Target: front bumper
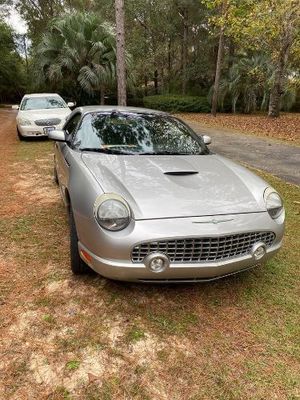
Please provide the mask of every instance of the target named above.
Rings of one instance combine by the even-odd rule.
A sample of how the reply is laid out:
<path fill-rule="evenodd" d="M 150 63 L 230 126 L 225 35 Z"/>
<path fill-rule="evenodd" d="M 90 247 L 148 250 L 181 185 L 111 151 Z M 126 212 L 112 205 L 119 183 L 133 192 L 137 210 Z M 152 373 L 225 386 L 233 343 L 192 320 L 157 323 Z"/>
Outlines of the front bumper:
<path fill-rule="evenodd" d="M 254 267 L 258 262 L 249 254 L 216 262 L 186 263 L 171 263 L 167 269 L 159 273 L 153 272 L 142 263 L 132 263 L 131 258 L 132 248 L 141 241 L 151 241 L 166 238 L 187 238 L 219 236 L 230 234 L 255 231 L 273 231 L 276 236 L 272 245 L 268 248 L 265 256 L 260 262 L 264 262 L 274 256 L 281 247 L 285 223 L 279 224 L 272 220 L 267 213 L 250 214 L 225 216 L 228 221 L 217 225 L 201 223 L 211 218 L 202 217 L 136 221 L 133 227 L 129 227 L 127 232 L 105 232 L 97 225 L 93 225 L 88 219 L 83 219 L 79 223 L 80 215 L 77 215 L 77 228 L 79 235 L 79 251 L 84 250 L 89 256 L 89 261 L 82 257 L 92 269 L 105 277 L 117 280 L 151 282 L 182 281 L 209 280 L 215 279 Z M 96 230 L 90 229 L 92 226 Z"/>
<path fill-rule="evenodd" d="M 26 137 L 48 137 L 48 134 L 44 132 L 44 128 L 48 127 L 46 126 L 40 126 L 34 125 L 26 126 L 22 126 L 18 124 L 17 127 L 18 130 L 21 136 Z M 63 124 L 61 124 L 56 126 L 55 125 L 55 129 L 62 129 Z"/>
<path fill-rule="evenodd" d="M 159 283 L 164 282 L 181 282 L 208 281 L 220 278 L 255 267 L 259 263 L 250 255 L 215 263 L 205 263 L 193 264 L 189 263 L 183 264 L 172 264 L 164 271 L 160 273 L 155 273 L 151 271 L 143 264 L 134 264 L 130 262 L 121 262 L 117 260 L 112 260 L 104 259 L 94 255 L 79 242 L 79 250 L 84 249 L 90 256 L 92 261 L 85 260 L 93 270 L 105 277 L 112 279 L 126 281 L 155 282 Z M 280 243 L 268 249 L 263 261 L 264 262 L 274 256 L 281 247 Z"/>

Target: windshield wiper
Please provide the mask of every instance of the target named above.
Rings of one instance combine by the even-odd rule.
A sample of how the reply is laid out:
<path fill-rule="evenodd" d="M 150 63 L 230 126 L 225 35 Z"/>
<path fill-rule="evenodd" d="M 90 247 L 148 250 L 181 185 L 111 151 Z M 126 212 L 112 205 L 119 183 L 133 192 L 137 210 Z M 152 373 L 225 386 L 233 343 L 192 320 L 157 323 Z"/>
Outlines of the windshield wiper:
<path fill-rule="evenodd" d="M 160 152 L 141 152 L 136 154 L 141 155 L 194 155 L 190 153 L 179 152 L 171 151 L 162 151 Z M 202 154 L 200 152 L 199 154 L 195 154 L 196 155 Z"/>
<path fill-rule="evenodd" d="M 124 151 L 106 148 L 79 148 L 80 151 L 84 151 L 97 152 L 107 154 L 128 155 L 133 155 L 133 153 L 124 152 Z"/>

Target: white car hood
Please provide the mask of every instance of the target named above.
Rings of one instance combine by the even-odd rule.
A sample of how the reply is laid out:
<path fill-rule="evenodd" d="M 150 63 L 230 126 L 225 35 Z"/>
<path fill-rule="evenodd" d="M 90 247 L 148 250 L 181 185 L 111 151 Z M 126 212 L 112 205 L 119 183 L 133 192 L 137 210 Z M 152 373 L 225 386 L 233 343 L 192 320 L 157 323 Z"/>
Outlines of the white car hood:
<path fill-rule="evenodd" d="M 34 122 L 35 120 L 51 118 L 60 118 L 63 123 L 65 119 L 71 112 L 72 111 L 68 108 L 56 108 L 58 109 L 54 109 L 32 110 L 20 110 L 17 117 L 17 120 L 21 119 L 25 119 Z"/>

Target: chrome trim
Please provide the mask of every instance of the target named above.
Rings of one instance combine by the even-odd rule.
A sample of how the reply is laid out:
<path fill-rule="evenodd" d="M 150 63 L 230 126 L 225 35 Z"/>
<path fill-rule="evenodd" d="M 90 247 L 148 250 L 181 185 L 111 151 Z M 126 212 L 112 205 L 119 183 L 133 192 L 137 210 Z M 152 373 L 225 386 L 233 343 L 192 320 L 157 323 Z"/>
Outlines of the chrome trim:
<path fill-rule="evenodd" d="M 180 238 L 147 242 L 140 243 L 133 247 L 131 254 L 131 259 L 133 263 L 141 263 L 148 254 L 156 252 L 163 253 L 168 257 L 171 263 L 206 263 L 226 260 L 239 257 L 244 255 L 251 254 L 251 250 L 254 244 L 261 241 L 267 248 L 271 246 L 275 239 L 276 235 L 272 232 L 265 231 L 263 232 L 249 232 L 229 235 L 212 237 Z"/>
<path fill-rule="evenodd" d="M 170 262 L 168 257 L 163 253 L 157 252 L 153 252 L 155 253 L 148 254 L 144 259 L 144 263 L 147 268 L 152 272 L 155 273 L 159 273 L 165 271 L 169 266 Z M 164 264 L 161 269 L 155 271 L 151 269 L 150 265 L 153 260 L 157 258 L 161 258 L 164 262 Z"/>
<path fill-rule="evenodd" d="M 48 119 L 44 119 L 36 120 L 34 121 L 37 126 L 52 126 L 59 125 L 61 123 L 61 119 L 57 118 L 46 118 Z"/>

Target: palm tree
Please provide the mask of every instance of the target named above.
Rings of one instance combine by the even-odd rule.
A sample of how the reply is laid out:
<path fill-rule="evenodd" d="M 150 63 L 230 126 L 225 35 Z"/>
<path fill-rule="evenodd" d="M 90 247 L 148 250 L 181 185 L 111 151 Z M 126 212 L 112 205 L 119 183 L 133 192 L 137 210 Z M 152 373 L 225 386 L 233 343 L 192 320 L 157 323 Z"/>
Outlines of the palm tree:
<path fill-rule="evenodd" d="M 270 99 L 271 89 L 274 83 L 275 72 L 269 57 L 264 54 L 255 54 L 249 57 L 244 56 L 237 58 L 230 69 L 227 77 L 220 82 L 219 93 L 219 103 L 222 109 L 226 97 L 231 99 L 232 110 L 235 114 L 238 102 L 242 108 L 243 112 L 248 113 L 254 112 L 258 109 L 267 111 Z M 286 81 L 281 100 L 281 108 L 285 110 L 289 110 L 295 102 L 297 85 L 291 78 Z"/>
<path fill-rule="evenodd" d="M 116 58 L 115 37 L 113 29 L 110 25 L 101 21 L 98 16 L 94 14 L 76 13 L 54 20 L 49 30 L 43 37 L 37 48 L 36 55 L 36 70 L 41 81 L 47 81 L 52 83 L 64 81 L 73 86 L 76 81 L 82 90 L 90 94 L 96 92 L 100 92 L 100 103 L 104 105 L 104 98 L 105 90 L 115 82 L 116 76 Z"/>
<path fill-rule="evenodd" d="M 237 103 L 239 102 L 242 106 L 244 113 L 250 113 L 258 109 L 256 108 L 264 109 L 266 101 L 269 97 L 270 83 L 270 78 L 273 72 L 270 66 L 269 59 L 264 55 L 257 54 L 250 57 L 244 56 L 236 60 L 230 69 L 227 77 L 222 80 L 220 84 L 220 101 L 222 105 L 226 96 L 230 96 L 232 107 L 232 111 L 236 113 Z"/>

